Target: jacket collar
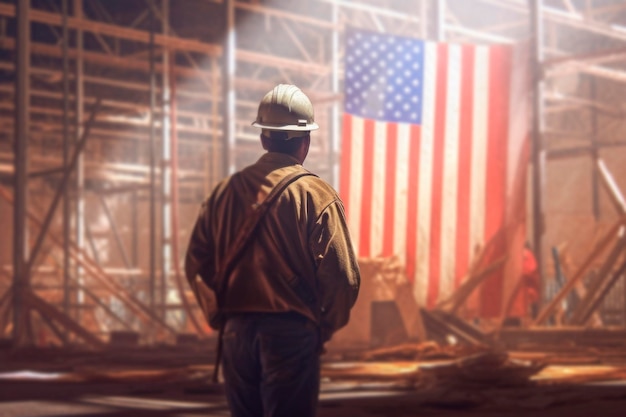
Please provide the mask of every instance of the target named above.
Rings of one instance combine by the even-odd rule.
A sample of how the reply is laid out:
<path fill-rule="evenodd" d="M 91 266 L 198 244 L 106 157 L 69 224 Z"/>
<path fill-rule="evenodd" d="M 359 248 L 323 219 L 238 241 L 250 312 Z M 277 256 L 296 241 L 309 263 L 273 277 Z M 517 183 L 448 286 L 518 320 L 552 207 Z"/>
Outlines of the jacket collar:
<path fill-rule="evenodd" d="M 279 167 L 289 166 L 296 165 L 300 165 L 298 161 L 295 157 L 285 154 L 277 152 L 267 152 L 261 156 L 258 162 L 263 163 L 270 164 Z"/>

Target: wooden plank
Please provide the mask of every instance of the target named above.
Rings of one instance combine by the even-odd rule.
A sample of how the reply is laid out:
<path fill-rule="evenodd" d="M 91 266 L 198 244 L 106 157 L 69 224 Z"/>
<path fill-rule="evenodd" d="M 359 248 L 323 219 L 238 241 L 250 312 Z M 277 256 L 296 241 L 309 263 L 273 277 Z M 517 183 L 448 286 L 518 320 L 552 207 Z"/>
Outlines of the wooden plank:
<path fill-rule="evenodd" d="M 7 289 L 3 295 L 0 299 L 0 338 L 4 336 L 9 323 L 9 320 L 12 304 L 9 300 L 11 300 L 11 296 L 13 291 L 13 287 L 11 284 Z"/>
<path fill-rule="evenodd" d="M 623 215 L 626 214 L 626 202 L 623 195 L 620 190 L 618 185 L 613 176 L 604 162 L 600 157 L 596 161 L 596 166 L 600 174 L 603 184 L 619 214 Z"/>
<path fill-rule="evenodd" d="M 626 249 L 626 234 L 623 234 L 603 264 L 595 278 L 590 285 L 585 298 L 579 303 L 572 316 L 569 324 L 576 325 L 582 325 L 586 323 L 599 304 L 619 277 L 620 276 L 615 274 L 611 275 L 611 271 L 616 263 L 623 255 Z M 623 233 L 625 229 L 621 229 Z"/>
<path fill-rule="evenodd" d="M 148 31 L 140 30 L 97 21 L 69 16 L 67 22 L 69 28 L 74 29 L 78 29 L 91 33 L 110 36 L 117 39 L 122 39 L 131 41 L 142 42 L 148 45 L 150 35 Z M 174 37 L 160 34 L 155 34 L 155 44 L 166 48 L 182 50 L 201 53 L 209 55 L 221 55 L 221 47 L 217 45 L 203 42 L 197 40 Z M 62 15 L 58 13 L 53 13 L 37 9 L 31 9 L 30 14 L 30 18 L 32 22 L 37 22 L 60 27 L 62 24 Z M 14 5 L 3 3 L 0 6 L 0 15 L 7 17 L 15 17 L 16 11 Z"/>
<path fill-rule="evenodd" d="M 475 329 L 468 328 L 467 324 L 462 325 L 457 321 L 450 320 L 454 315 L 437 310 L 431 311 L 422 308 L 422 315 L 425 325 L 432 340 L 434 340 L 443 345 L 450 344 L 449 337 L 454 337 L 456 343 L 480 346 L 490 344 L 487 338 Z"/>
<path fill-rule="evenodd" d="M 586 271 L 592 263 L 605 249 L 612 241 L 616 239 L 618 230 L 626 224 L 626 214 L 617 221 L 597 244 L 594 249 L 585 260 L 574 275 L 560 291 L 540 313 L 533 324 L 538 325 L 543 323 L 554 312 L 558 305 L 584 275 Z"/>
<path fill-rule="evenodd" d="M 494 247 L 495 243 L 503 232 L 504 229 L 501 229 L 487 243 L 476 252 L 466 275 L 462 278 L 460 286 L 446 299 L 437 304 L 437 309 L 454 313 L 458 310 L 472 293 L 477 286 L 496 269 L 504 263 L 505 259 L 501 258 L 486 266 L 480 270 L 479 269 L 483 264 L 486 257 L 490 254 Z"/>

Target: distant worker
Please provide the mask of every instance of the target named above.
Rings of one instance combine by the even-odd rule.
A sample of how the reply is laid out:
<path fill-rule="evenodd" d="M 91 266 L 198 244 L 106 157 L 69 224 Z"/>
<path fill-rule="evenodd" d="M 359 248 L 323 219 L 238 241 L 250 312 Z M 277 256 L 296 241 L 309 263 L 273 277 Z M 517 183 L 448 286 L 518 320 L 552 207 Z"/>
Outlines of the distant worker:
<path fill-rule="evenodd" d="M 303 417 L 316 415 L 320 380 L 320 357 L 324 345 L 338 329 L 346 325 L 359 291 L 360 273 L 349 235 L 342 203 L 332 186 L 302 167 L 310 146 L 310 131 L 318 129 L 310 99 L 297 86 L 280 84 L 267 93 L 259 104 L 257 119 L 252 125 L 261 129 L 260 140 L 265 153 L 256 163 L 221 181 L 203 205 L 191 236 L 185 263 L 186 276 L 201 305 L 209 309 L 210 326 L 220 330 L 222 366 L 227 400 L 233 416 L 292 416 Z M 204 283 L 215 293 L 216 303 L 209 299 Z"/>
<path fill-rule="evenodd" d="M 527 308 L 526 313 L 531 319 L 535 319 L 538 313 L 540 297 L 540 278 L 537 261 L 532 251 L 529 243 L 526 243 L 523 252 L 522 277 L 525 289 L 524 294 L 524 303 Z"/>
<path fill-rule="evenodd" d="M 540 284 L 540 279 L 537 262 L 529 244 L 530 243 L 526 243 L 523 249 L 522 256 L 522 272 L 517 283 L 512 292 L 506 309 L 507 323 L 515 323 L 519 325 L 529 322 L 535 318 L 537 314 L 539 306 Z"/>

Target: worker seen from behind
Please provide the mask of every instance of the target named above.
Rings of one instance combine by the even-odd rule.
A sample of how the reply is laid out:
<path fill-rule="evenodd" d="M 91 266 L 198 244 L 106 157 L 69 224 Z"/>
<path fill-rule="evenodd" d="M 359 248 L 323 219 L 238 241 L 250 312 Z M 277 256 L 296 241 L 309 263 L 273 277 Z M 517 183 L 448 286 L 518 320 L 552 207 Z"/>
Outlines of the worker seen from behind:
<path fill-rule="evenodd" d="M 212 327 L 220 330 L 222 369 L 227 400 L 233 416 L 280 416 L 303 417 L 316 415 L 320 380 L 320 357 L 324 345 L 338 329 L 346 325 L 359 290 L 360 275 L 347 227 L 342 203 L 332 186 L 302 167 L 308 153 L 312 130 L 318 129 L 310 99 L 297 86 L 280 84 L 267 93 L 259 104 L 257 119 L 252 125 L 261 129 L 260 140 L 265 152 L 258 161 L 220 182 L 202 206 L 190 239 L 185 264 L 186 276 Z"/>

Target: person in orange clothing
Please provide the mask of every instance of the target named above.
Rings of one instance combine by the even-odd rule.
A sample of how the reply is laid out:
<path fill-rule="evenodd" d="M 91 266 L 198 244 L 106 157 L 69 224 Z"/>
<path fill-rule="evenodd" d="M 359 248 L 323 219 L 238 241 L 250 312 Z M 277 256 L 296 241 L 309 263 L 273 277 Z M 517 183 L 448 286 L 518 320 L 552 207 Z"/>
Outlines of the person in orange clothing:
<path fill-rule="evenodd" d="M 523 255 L 522 274 L 524 303 L 527 308 L 527 315 L 533 319 L 536 317 L 538 310 L 540 298 L 540 278 L 537 261 L 528 243 L 524 246 Z"/>
<path fill-rule="evenodd" d="M 522 273 L 518 282 L 509 300 L 506 310 L 506 321 L 509 323 L 527 321 L 535 318 L 538 310 L 540 295 L 540 279 L 537 261 L 528 243 L 526 243 L 522 253 L 523 258 L 522 263 Z"/>

